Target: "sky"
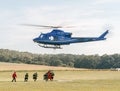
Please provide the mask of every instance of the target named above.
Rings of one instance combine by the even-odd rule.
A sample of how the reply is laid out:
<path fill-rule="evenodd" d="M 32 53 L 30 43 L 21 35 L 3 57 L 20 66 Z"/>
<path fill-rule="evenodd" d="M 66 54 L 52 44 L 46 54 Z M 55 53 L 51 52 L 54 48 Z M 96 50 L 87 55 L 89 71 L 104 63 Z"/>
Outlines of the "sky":
<path fill-rule="evenodd" d="M 68 54 L 77 54 L 81 55 L 82 54 L 89 55 L 100 54 L 98 55 L 109 54 L 120 53 L 120 22 L 120 0 L 46 0 L 0 0 L 0 49 L 5 49 L 14 50 L 22 52 L 28 52 L 40 54 L 57 54 L 61 53 Z M 24 26 L 20 25 L 22 24 L 28 24 L 47 25 L 51 25 L 58 26 L 56 25 L 67 26 L 75 26 L 72 28 L 63 28 L 62 30 L 66 31 L 67 32 L 72 32 L 72 36 L 83 37 L 96 37 L 103 33 L 105 30 L 110 29 L 109 34 L 105 37 L 107 37 L 107 40 L 103 41 L 84 43 L 80 43 L 63 46 L 63 49 L 56 50 L 52 49 L 48 49 L 39 47 L 36 43 L 33 42 L 33 38 L 37 37 L 39 36 L 41 32 L 46 33 L 52 31 L 52 29 L 45 29 L 36 27 Z"/>

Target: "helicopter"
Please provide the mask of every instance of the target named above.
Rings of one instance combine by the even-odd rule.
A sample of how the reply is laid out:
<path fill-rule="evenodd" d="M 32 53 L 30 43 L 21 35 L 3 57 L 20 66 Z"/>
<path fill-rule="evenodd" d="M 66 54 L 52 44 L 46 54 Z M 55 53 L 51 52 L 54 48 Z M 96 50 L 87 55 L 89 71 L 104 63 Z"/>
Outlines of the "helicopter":
<path fill-rule="evenodd" d="M 62 49 L 62 47 L 60 46 L 65 45 L 69 45 L 73 43 L 79 43 L 90 42 L 97 41 L 106 40 L 105 36 L 108 34 L 109 30 L 107 30 L 99 36 L 97 37 L 72 37 L 72 33 L 70 32 L 66 32 L 59 28 L 64 28 L 61 26 L 51 26 L 37 25 L 26 24 L 26 25 L 31 26 L 39 27 L 52 28 L 52 31 L 47 33 L 42 33 L 37 37 L 32 40 L 36 43 L 38 43 L 39 46 L 45 48 L 60 49 Z M 70 27 L 65 27 L 68 28 Z"/>

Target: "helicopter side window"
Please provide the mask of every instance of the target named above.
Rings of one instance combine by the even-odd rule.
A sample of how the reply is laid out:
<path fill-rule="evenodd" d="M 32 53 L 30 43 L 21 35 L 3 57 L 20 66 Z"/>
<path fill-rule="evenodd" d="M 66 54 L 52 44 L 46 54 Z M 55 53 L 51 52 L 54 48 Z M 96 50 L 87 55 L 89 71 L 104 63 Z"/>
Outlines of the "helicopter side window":
<path fill-rule="evenodd" d="M 51 36 L 50 35 L 49 40 L 54 40 L 54 38 L 55 37 Z"/>
<path fill-rule="evenodd" d="M 65 35 L 65 37 L 70 38 L 72 36 L 70 35 Z"/>

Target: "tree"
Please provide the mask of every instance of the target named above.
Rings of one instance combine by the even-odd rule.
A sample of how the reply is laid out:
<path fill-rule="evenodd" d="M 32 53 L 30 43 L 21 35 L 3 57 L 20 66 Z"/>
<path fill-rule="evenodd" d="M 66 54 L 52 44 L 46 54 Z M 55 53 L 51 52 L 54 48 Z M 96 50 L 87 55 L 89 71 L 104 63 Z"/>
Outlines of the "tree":
<path fill-rule="evenodd" d="M 114 63 L 114 58 L 112 56 L 108 55 L 103 55 L 102 57 L 101 55 L 101 59 L 100 62 L 97 67 L 97 68 L 104 69 L 108 69 L 113 67 Z"/>

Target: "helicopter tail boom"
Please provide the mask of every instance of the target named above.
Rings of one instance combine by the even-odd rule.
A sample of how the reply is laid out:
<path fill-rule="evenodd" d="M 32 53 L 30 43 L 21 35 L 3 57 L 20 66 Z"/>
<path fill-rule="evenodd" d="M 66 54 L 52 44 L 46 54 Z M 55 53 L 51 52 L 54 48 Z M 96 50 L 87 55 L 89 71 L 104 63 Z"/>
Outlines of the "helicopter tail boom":
<path fill-rule="evenodd" d="M 109 31 L 107 29 L 105 32 L 98 37 L 75 37 L 71 38 L 74 39 L 70 42 L 73 43 L 79 43 L 88 42 L 97 41 L 106 40 L 105 36 L 107 35 Z"/>

